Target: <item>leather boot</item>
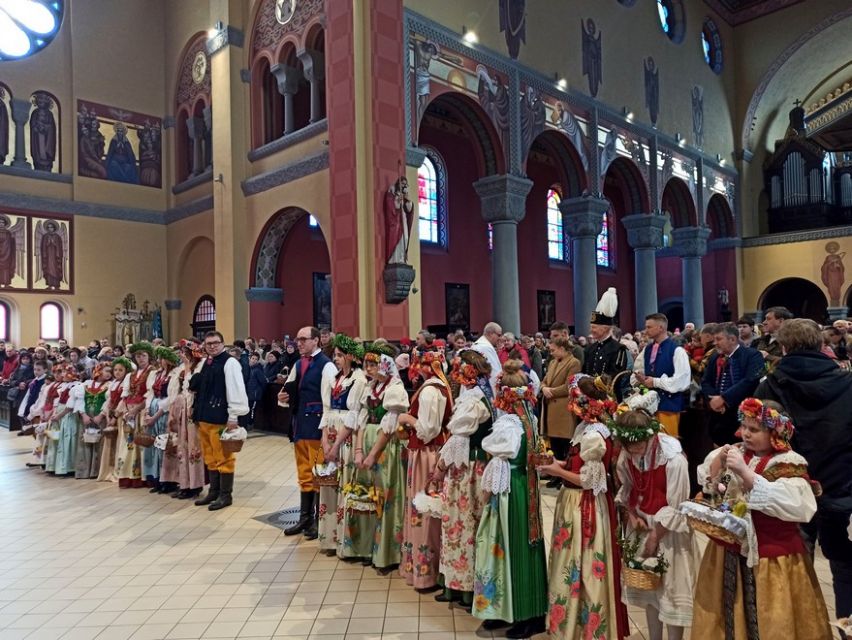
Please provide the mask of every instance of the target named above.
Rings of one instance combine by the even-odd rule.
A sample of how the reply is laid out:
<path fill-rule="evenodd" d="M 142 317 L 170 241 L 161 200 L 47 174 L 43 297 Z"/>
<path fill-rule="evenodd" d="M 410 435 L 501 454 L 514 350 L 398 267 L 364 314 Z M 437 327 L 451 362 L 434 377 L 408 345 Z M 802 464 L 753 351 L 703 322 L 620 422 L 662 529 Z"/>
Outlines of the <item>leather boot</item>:
<path fill-rule="evenodd" d="M 312 492 L 301 492 L 300 517 L 298 522 L 290 528 L 283 530 L 286 536 L 296 535 L 305 531 L 312 521 L 313 511 L 313 497 L 314 493 Z"/>
<path fill-rule="evenodd" d="M 208 511 L 215 511 L 226 507 L 232 505 L 232 494 L 234 478 L 234 473 L 220 473 L 220 490 L 218 499 L 216 500 L 208 506 Z"/>
<path fill-rule="evenodd" d="M 209 470 L 210 486 L 206 496 L 195 501 L 195 506 L 201 506 L 208 505 L 218 499 L 220 490 L 220 475 L 218 471 Z"/>
<path fill-rule="evenodd" d="M 319 501 L 319 492 L 311 492 L 312 500 L 312 507 L 311 511 L 312 519 L 311 524 L 306 529 L 304 534 L 305 540 L 314 540 L 318 538 Z"/>

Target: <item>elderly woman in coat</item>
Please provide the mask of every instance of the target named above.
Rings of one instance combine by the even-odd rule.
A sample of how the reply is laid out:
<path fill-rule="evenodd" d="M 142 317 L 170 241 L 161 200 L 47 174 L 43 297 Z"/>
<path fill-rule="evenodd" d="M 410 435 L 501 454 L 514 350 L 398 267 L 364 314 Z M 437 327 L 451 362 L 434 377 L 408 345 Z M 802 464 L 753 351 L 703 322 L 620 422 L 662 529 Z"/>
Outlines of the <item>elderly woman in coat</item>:
<path fill-rule="evenodd" d="M 568 338 L 559 336 L 552 339 L 549 344 L 551 356 L 541 388 L 542 401 L 541 430 L 548 439 L 557 459 L 564 459 L 571 439 L 574 433 L 576 422 L 574 414 L 568 409 L 569 389 L 568 383 L 572 376 L 580 372 L 583 364 L 572 354 L 572 346 Z M 548 486 L 560 486 L 557 479 L 549 481 Z"/>

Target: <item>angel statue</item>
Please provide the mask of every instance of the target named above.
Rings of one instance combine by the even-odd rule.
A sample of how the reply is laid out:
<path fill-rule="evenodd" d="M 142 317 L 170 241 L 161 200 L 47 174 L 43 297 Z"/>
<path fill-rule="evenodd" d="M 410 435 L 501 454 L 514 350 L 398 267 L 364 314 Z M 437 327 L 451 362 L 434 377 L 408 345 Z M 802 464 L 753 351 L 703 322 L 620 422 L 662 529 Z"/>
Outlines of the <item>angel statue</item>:
<path fill-rule="evenodd" d="M 22 216 L 13 226 L 8 216 L 0 214 L 0 287 L 9 287 L 16 276 L 24 278 L 24 267 L 26 259 L 25 232 L 25 220 Z"/>
<path fill-rule="evenodd" d="M 407 255 L 410 237 L 411 226 L 413 222 L 413 204 L 409 197 L 408 179 L 402 176 L 388 189 L 384 201 L 384 212 L 386 232 L 386 256 L 388 264 L 407 264 Z"/>
<path fill-rule="evenodd" d="M 61 290 L 63 283 L 67 286 L 69 282 L 66 266 L 66 257 L 69 252 L 69 243 L 67 227 L 52 220 L 40 221 L 36 225 L 34 235 L 35 239 L 34 248 L 36 257 L 35 264 L 36 269 L 35 282 L 43 278 L 48 290 Z"/>

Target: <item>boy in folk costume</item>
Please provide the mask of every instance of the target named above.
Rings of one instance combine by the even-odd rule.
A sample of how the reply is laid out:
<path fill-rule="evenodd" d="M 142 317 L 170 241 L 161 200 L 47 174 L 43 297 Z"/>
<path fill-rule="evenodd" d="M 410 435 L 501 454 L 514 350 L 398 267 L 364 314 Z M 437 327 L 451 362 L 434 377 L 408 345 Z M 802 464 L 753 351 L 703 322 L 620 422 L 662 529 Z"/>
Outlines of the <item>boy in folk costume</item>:
<path fill-rule="evenodd" d="M 783 638 L 787 640 L 823 640 L 832 638 L 825 601 L 797 524 L 808 522 L 816 512 L 815 486 L 808 477 L 806 460 L 789 447 L 795 428 L 778 403 L 746 398 L 739 407 L 741 443 L 723 446 L 710 453 L 697 472 L 707 495 L 722 494 L 734 502 L 733 513 L 744 517 L 746 534 L 742 545 L 735 545 L 712 538 L 706 549 L 699 573 L 695 595 L 693 626 L 701 631 L 702 640 L 750 640 Z M 703 506 L 685 503 L 681 509 L 692 516 Z"/>
<path fill-rule="evenodd" d="M 440 588 L 437 584 L 441 534 L 441 520 L 419 512 L 413 507 L 412 501 L 417 494 L 427 489 L 437 465 L 439 451 L 447 439 L 446 427 L 451 416 L 453 404 L 449 385 L 443 372 L 445 358 L 442 351 L 414 350 L 409 375 L 415 384 L 420 380 L 420 386 L 412 398 L 409 412 L 399 416 L 399 423 L 407 432 L 408 465 L 406 487 L 406 500 L 400 573 L 408 584 L 423 592 L 427 592 Z"/>
<path fill-rule="evenodd" d="M 660 424 L 653 417 L 658 410 L 658 396 L 654 390 L 643 394 L 635 394 L 627 398 L 610 426 L 614 438 L 622 447 L 617 463 L 617 473 L 621 486 L 614 502 L 624 509 L 624 539 L 638 543 L 636 562 L 644 561 L 643 568 L 661 554 L 667 565 L 660 586 L 653 590 L 642 590 L 626 586 L 623 592 L 624 603 L 645 609 L 650 640 L 663 640 L 663 623 L 668 626 L 668 640 L 680 640 L 692 620 L 692 597 L 697 569 L 697 550 L 692 533 L 678 508 L 689 496 L 688 464 L 677 438 L 660 432 Z"/>
<path fill-rule="evenodd" d="M 43 466 L 46 437 L 45 431 L 46 421 L 42 414 L 44 402 L 46 395 L 46 390 L 52 383 L 48 376 L 44 362 L 37 362 L 33 365 L 35 377 L 29 384 L 18 410 L 18 414 L 22 421 L 31 425 L 26 429 L 31 432 L 35 440 L 31 459 L 26 466 L 31 467 Z"/>

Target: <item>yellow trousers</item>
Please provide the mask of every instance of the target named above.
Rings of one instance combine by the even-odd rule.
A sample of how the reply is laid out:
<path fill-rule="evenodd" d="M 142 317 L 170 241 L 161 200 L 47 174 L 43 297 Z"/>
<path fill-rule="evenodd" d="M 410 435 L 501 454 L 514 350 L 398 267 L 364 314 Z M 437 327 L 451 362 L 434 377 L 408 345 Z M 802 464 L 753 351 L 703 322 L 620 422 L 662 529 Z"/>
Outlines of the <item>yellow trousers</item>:
<path fill-rule="evenodd" d="M 215 471 L 228 474 L 233 474 L 235 470 L 236 455 L 232 453 L 225 455 L 222 449 L 219 434 L 224 425 L 202 422 L 197 423 L 200 443 L 205 464 L 210 471 Z"/>
<path fill-rule="evenodd" d="M 313 483 L 313 465 L 323 463 L 324 457 L 320 440 L 303 439 L 295 442 L 295 456 L 297 468 L 298 481 L 301 492 L 310 492 L 315 491 Z"/>
<path fill-rule="evenodd" d="M 678 412 L 670 412 L 658 411 L 655 416 L 664 428 L 665 433 L 673 437 L 678 438 L 679 436 L 679 423 L 681 414 Z"/>

